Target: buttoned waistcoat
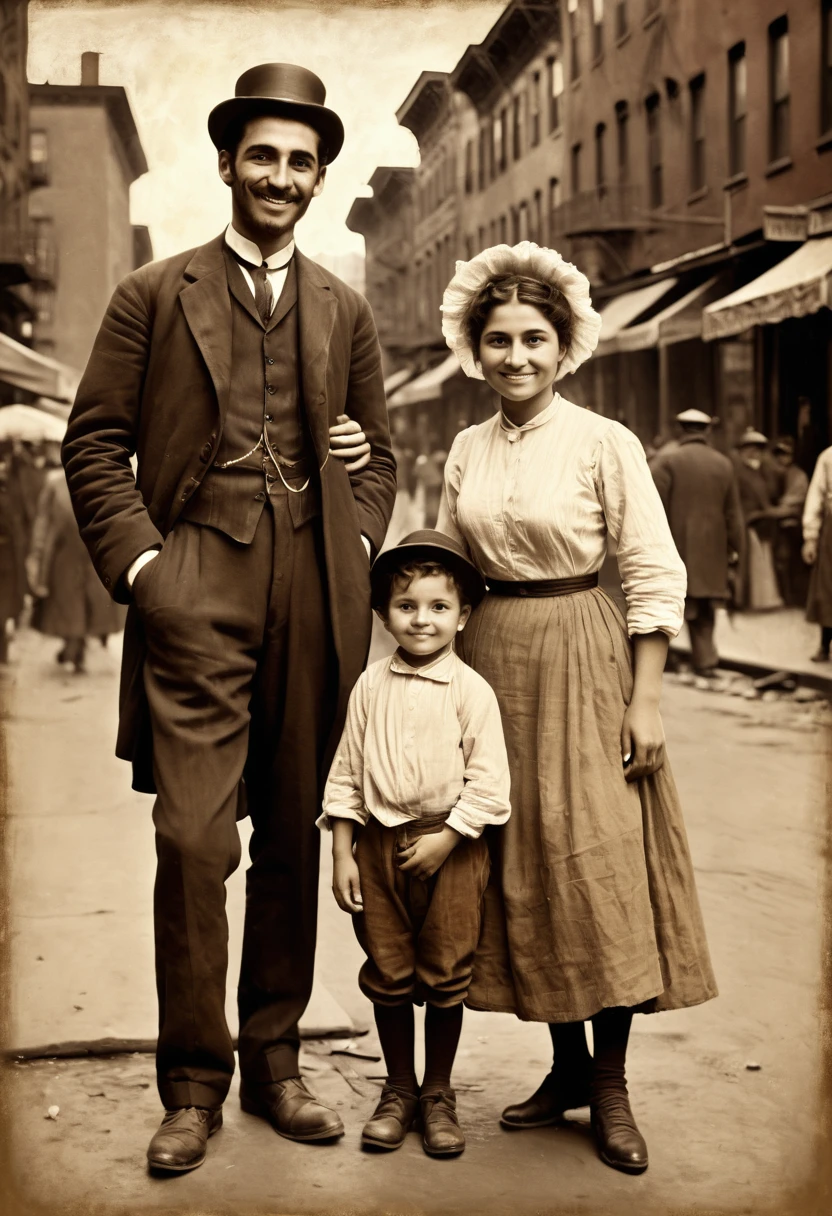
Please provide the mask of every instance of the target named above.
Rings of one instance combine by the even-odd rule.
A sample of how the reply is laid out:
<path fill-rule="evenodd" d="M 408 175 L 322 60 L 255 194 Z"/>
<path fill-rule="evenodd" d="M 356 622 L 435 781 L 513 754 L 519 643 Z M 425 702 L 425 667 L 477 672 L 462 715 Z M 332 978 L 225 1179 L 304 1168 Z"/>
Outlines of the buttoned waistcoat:
<path fill-rule="evenodd" d="M 138 269 L 119 284 L 108 307 L 77 394 L 63 447 L 63 461 L 80 530 L 101 580 L 119 602 L 130 602 L 123 575 L 137 555 L 162 542 L 216 460 L 229 408 L 232 360 L 231 299 L 221 236 L 197 249 Z M 370 308 L 363 297 L 296 251 L 299 369 L 309 439 L 319 471 L 322 521 L 332 633 L 338 664 L 338 695 L 329 758 L 340 734 L 349 693 L 365 663 L 370 639 L 369 570 L 362 532 L 376 551 L 383 541 L 395 497 L 395 464 L 390 445 L 379 346 Z M 134 788 L 153 793 L 151 736 L 142 678 L 146 644 L 140 618 L 131 603 L 125 631 L 117 754 L 133 763 Z M 373 448 L 369 465 L 349 476 L 342 461 L 329 457 L 329 428 L 342 412 L 359 422 Z M 138 460 L 135 478 L 129 460 L 134 452 Z"/>

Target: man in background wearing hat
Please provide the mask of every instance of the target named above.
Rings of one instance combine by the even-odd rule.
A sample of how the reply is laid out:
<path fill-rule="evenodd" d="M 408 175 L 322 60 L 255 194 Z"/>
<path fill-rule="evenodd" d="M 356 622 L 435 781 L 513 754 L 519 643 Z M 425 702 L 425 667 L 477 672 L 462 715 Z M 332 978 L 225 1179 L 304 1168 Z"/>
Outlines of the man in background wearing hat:
<path fill-rule="evenodd" d="M 135 271 L 116 288 L 81 383 L 62 452 L 76 515 L 100 577 L 118 601 L 131 603 L 125 635 L 117 754 L 133 763 L 135 788 L 157 794 L 153 815 L 156 832 L 155 936 L 159 1023 L 156 1076 L 166 1115 L 147 1152 L 151 1168 L 178 1171 L 201 1165 L 234 1072 L 234 1051 L 224 1012 L 227 959 L 225 881 L 241 861 L 236 818 L 247 812 L 252 820 L 242 967 L 238 987 L 241 1103 L 295 1141 L 330 1140 L 344 1132 L 339 1116 L 315 1100 L 298 1075 L 298 1025 L 311 993 L 316 930 L 319 836 L 316 826 L 325 775 L 343 725 L 349 693 L 366 660 L 370 635 L 369 559 L 383 542 L 396 490 L 377 336 L 365 299 L 294 249 L 293 234 L 341 147 L 344 131 L 316 75 L 292 64 L 264 64 L 242 75 L 234 97 L 213 109 L 207 124 L 232 201 L 232 224 L 209 244 Z M 344 424 L 344 414 L 357 423 L 371 449 L 369 461 L 332 459 L 330 428 Z"/>
<path fill-rule="evenodd" d="M 681 431 L 678 443 L 658 456 L 650 467 L 667 514 L 674 541 L 687 570 L 685 616 L 690 636 L 692 664 L 698 675 L 712 675 L 719 661 L 714 641 L 715 605 L 729 599 L 729 564 L 736 562 L 743 549 L 743 530 L 736 477 L 730 459 L 713 449 L 707 440 L 712 417 L 697 409 L 688 409 L 675 417 Z"/>
<path fill-rule="evenodd" d="M 746 546 L 742 598 L 743 608 L 752 611 L 767 611 L 784 606 L 777 583 L 774 565 L 773 546 L 777 525 L 773 515 L 773 507 L 780 493 L 781 475 L 769 456 L 767 436 L 749 425 L 739 437 L 733 457 L 745 527 Z"/>

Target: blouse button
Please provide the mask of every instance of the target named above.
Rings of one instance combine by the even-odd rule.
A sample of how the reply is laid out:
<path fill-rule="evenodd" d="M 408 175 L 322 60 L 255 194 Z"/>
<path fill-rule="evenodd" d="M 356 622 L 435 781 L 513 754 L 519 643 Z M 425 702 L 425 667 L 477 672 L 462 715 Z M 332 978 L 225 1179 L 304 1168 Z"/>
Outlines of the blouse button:
<path fill-rule="evenodd" d="M 512 431 L 508 433 L 508 442 L 513 443 L 517 441 L 518 437 L 518 433 L 516 431 Z"/>

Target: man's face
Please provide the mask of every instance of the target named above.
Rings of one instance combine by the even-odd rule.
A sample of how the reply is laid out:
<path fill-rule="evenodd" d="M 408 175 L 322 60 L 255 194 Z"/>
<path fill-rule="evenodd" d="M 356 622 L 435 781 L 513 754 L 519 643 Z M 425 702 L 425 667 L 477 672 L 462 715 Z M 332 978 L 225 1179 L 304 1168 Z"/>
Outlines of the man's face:
<path fill-rule="evenodd" d="M 262 116 L 253 119 L 247 124 L 235 156 L 224 150 L 219 153 L 219 170 L 222 180 L 232 189 L 233 225 L 245 236 L 261 247 L 269 246 L 272 253 L 288 244 L 297 223 L 305 213 L 311 200 L 323 190 L 326 169 L 319 162 L 319 136 L 311 127 L 291 119 L 273 116 Z"/>

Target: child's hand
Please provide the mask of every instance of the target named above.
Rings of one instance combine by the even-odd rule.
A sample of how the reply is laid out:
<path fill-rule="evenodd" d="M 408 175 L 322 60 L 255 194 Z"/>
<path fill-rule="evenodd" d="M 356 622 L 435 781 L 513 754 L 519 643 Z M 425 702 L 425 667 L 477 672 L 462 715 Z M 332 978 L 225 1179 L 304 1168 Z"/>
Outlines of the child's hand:
<path fill-rule="evenodd" d="M 414 844 L 398 851 L 398 868 L 420 879 L 429 878 L 437 871 L 462 838 L 454 829 L 444 826 L 441 832 L 428 834 L 418 838 Z"/>
<path fill-rule="evenodd" d="M 338 853 L 333 855 L 333 879 L 332 888 L 336 901 L 341 909 L 349 913 L 359 913 L 363 911 L 363 903 L 361 893 L 358 866 L 351 851 L 343 854 Z"/>

